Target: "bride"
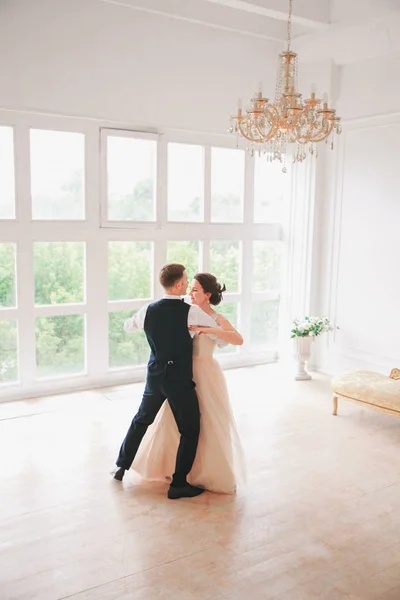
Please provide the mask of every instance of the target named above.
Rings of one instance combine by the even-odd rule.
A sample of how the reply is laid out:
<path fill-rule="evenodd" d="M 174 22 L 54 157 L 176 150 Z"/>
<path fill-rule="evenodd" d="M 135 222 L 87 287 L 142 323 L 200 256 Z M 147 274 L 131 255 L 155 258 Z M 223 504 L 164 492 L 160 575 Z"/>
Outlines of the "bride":
<path fill-rule="evenodd" d="M 195 276 L 190 292 L 191 301 L 212 317 L 216 324 L 215 328 L 193 326 L 189 328 L 195 332 L 193 351 L 193 377 L 196 387 L 201 416 L 200 434 L 196 458 L 188 478 L 191 485 L 200 485 L 210 491 L 221 493 L 234 493 L 237 483 L 244 481 L 245 476 L 244 457 L 229 399 L 225 378 L 220 365 L 213 357 L 216 342 L 203 333 L 211 334 L 233 345 L 241 345 L 243 341 L 242 337 L 234 328 L 227 319 L 212 308 L 222 302 L 222 293 L 226 289 L 220 285 L 215 277 L 208 273 L 200 273 Z M 175 463 L 179 438 L 179 433 L 169 404 L 165 402 L 153 424 L 149 428 L 131 467 L 146 480 L 170 480 L 175 468 Z"/>

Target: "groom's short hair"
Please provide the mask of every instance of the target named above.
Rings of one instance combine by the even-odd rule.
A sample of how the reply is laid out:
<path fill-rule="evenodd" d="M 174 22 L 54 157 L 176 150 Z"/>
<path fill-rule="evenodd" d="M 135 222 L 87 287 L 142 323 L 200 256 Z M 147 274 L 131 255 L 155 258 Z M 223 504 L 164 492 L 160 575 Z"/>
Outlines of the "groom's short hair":
<path fill-rule="evenodd" d="M 185 266 L 181 264 L 167 264 L 161 269 L 159 277 L 159 281 L 163 288 L 169 288 L 173 287 L 176 283 L 182 279 L 185 271 Z"/>

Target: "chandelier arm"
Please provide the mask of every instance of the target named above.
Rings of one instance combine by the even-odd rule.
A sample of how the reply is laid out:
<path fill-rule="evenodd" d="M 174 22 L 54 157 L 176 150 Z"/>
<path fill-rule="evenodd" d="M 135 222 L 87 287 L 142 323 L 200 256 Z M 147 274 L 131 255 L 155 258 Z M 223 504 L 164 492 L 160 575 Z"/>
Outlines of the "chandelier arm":
<path fill-rule="evenodd" d="M 273 113 L 272 116 L 272 122 L 268 134 L 264 134 L 260 128 L 258 121 L 255 124 L 256 129 L 263 141 L 266 142 L 272 140 L 275 135 L 277 131 L 277 118 L 275 118 L 275 124 L 274 121 L 274 117 L 277 117 L 277 113 L 276 109 L 273 110 L 265 111 L 266 113 L 269 112 L 269 114 Z"/>
<path fill-rule="evenodd" d="M 273 141 L 275 138 L 276 134 L 278 130 L 278 128 L 276 124 L 271 130 L 268 136 L 265 140 L 266 141 Z"/>
<path fill-rule="evenodd" d="M 333 122 L 328 120 L 327 127 L 326 129 L 324 126 L 319 129 L 314 135 L 310 137 L 310 142 L 315 143 L 317 143 L 323 141 L 327 138 L 329 137 L 333 130 Z"/>
<path fill-rule="evenodd" d="M 264 140 L 255 139 L 251 137 L 246 133 L 244 131 L 242 125 L 242 123 L 238 123 L 238 127 L 239 131 L 243 138 L 244 138 L 253 143 L 260 143 Z"/>
<path fill-rule="evenodd" d="M 270 104 L 268 112 L 269 112 L 272 123 L 270 132 L 266 141 L 270 141 L 273 139 L 277 132 L 279 128 L 279 112 L 277 108 L 274 104 Z"/>
<path fill-rule="evenodd" d="M 266 142 L 269 138 L 269 134 L 265 135 L 260 128 L 260 127 L 256 122 L 254 125 L 256 129 L 256 130 L 261 138 L 262 142 Z"/>

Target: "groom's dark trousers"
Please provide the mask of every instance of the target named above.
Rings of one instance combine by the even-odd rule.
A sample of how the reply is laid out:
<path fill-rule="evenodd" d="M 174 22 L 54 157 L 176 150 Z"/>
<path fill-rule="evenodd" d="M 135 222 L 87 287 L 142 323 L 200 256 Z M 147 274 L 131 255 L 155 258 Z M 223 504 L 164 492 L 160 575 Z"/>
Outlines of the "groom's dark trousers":
<path fill-rule="evenodd" d="M 163 299 L 147 306 L 144 329 L 151 351 L 148 367 L 145 389 L 140 407 L 132 422 L 123 442 L 116 462 L 117 466 L 128 470 L 132 463 L 149 425 L 153 423 L 163 403 L 167 398 L 172 411 L 181 437 L 178 449 L 175 470 L 171 484 L 178 486 L 184 484 L 193 464 L 196 455 L 200 426 L 199 406 L 194 384 L 192 366 L 193 342 L 188 330 L 188 313 L 191 306 L 177 299 Z"/>

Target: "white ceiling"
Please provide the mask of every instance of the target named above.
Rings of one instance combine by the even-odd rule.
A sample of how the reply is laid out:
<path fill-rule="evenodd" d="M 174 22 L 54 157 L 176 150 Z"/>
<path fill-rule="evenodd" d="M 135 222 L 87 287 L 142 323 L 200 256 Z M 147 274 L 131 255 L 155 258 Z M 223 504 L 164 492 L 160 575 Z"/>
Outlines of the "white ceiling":
<path fill-rule="evenodd" d="M 330 27 L 324 32 L 317 32 L 309 33 L 297 39 L 295 48 L 301 57 L 303 62 L 312 62 L 330 59 L 339 65 L 343 65 L 365 60 L 386 56 L 400 52 L 400 0 L 332 0 Z"/>
<path fill-rule="evenodd" d="M 288 0 L 99 0 L 105 3 L 163 15 L 178 19 L 201 23 L 214 28 L 227 29 L 242 33 L 283 43 L 286 39 L 287 29 Z M 329 19 L 328 0 L 294 0 L 292 34 L 294 38 L 329 26 Z"/>
<path fill-rule="evenodd" d="M 400 0 L 293 0 L 293 23 L 292 27 L 293 49 L 299 53 L 302 62 L 330 59 L 340 65 L 400 51 Z M 198 23 L 215 29 L 228 30 L 246 35 L 276 42 L 283 45 L 287 36 L 287 19 L 289 0 L 98 0 L 105 3 L 164 16 L 175 19 Z"/>

